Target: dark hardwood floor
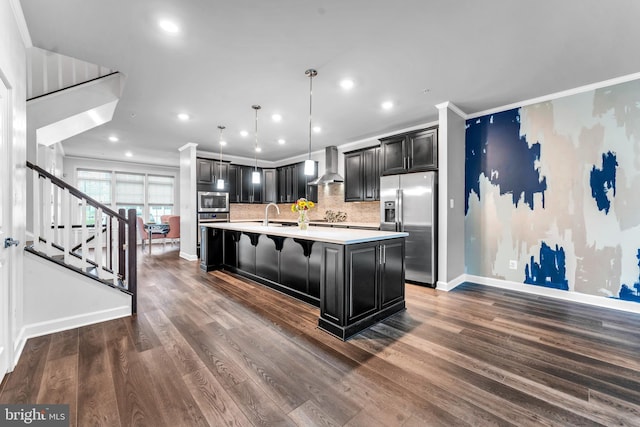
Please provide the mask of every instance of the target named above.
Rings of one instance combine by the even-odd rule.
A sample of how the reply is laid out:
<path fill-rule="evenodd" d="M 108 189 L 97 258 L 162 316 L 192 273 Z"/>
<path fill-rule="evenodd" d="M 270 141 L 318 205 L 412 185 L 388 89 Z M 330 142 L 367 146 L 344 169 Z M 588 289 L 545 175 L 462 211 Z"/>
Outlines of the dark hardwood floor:
<path fill-rule="evenodd" d="M 317 329 L 318 309 L 241 278 L 221 272 L 202 273 L 197 263 L 180 260 L 176 248 L 156 246 L 152 255 L 139 254 L 139 316 L 120 319 L 29 340 L 17 366 L 1 385 L 0 403 L 70 403 L 72 426 L 166 426 L 337 425 L 361 426 L 556 425 L 640 425 L 640 316 L 466 283 L 448 294 L 407 284 L 407 311 L 390 318 L 344 343 Z"/>

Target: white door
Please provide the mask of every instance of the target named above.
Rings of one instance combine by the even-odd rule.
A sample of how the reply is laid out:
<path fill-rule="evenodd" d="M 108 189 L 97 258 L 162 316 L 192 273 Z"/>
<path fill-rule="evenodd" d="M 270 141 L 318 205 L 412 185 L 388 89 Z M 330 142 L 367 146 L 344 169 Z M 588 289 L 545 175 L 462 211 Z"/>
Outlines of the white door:
<path fill-rule="evenodd" d="M 12 158 L 11 145 L 9 141 L 10 130 L 9 121 L 8 91 L 0 78 L 0 204 L 0 323 L 0 381 L 9 370 L 12 357 L 12 347 L 10 337 L 11 318 L 10 313 L 9 269 L 11 264 L 11 254 L 15 247 L 4 248 L 5 239 L 10 237 L 11 206 L 12 180 L 9 172 L 12 168 L 11 160 Z"/>

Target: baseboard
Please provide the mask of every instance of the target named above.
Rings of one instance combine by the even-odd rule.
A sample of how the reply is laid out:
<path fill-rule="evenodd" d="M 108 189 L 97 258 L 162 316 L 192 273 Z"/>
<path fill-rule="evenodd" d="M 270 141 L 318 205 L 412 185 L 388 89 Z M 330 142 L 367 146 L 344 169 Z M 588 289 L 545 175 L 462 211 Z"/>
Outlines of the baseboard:
<path fill-rule="evenodd" d="M 467 280 L 467 276 L 466 274 L 462 274 L 453 280 L 448 282 L 441 281 L 437 281 L 436 285 L 436 289 L 439 290 L 448 292 L 466 281 L 469 281 Z"/>
<path fill-rule="evenodd" d="M 574 302 L 587 304 L 600 307 L 635 313 L 640 313 L 640 303 L 592 295 L 571 291 L 567 291 L 539 286 L 498 279 L 472 275 L 466 275 L 465 281 L 500 288 L 522 292 Z"/>
<path fill-rule="evenodd" d="M 25 342 L 27 339 L 71 329 L 124 317 L 131 316 L 131 306 L 122 306 L 111 309 L 57 319 L 49 321 L 25 325 L 21 334 Z"/>
<path fill-rule="evenodd" d="M 11 362 L 10 371 L 13 371 L 24 349 L 27 339 L 25 336 L 25 328 L 23 327 L 20 331 L 15 341 L 14 346 L 13 355 L 13 359 Z"/>
<path fill-rule="evenodd" d="M 187 252 L 180 251 L 179 256 L 184 259 L 188 261 L 197 261 L 198 259 L 197 255 L 189 254 L 185 253 Z"/>

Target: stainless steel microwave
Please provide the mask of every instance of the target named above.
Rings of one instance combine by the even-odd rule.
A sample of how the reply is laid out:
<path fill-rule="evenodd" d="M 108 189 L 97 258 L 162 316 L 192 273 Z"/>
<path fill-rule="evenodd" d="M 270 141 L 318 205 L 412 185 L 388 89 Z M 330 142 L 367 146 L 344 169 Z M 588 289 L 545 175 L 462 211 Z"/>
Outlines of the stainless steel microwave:
<path fill-rule="evenodd" d="M 197 195 L 198 199 L 198 212 L 229 212 L 229 192 L 214 192 L 198 191 Z"/>

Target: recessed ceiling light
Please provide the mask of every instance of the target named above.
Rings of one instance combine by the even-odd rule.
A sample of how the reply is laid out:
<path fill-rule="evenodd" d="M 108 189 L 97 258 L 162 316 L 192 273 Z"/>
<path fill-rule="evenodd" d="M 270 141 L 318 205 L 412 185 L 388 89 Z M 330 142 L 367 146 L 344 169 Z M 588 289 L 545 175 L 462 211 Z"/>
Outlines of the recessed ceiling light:
<path fill-rule="evenodd" d="M 313 129 L 313 131 L 317 133 L 321 132 L 322 128 L 319 126 L 314 126 Z"/>
<path fill-rule="evenodd" d="M 348 90 L 352 89 L 354 86 L 354 81 L 350 79 L 342 79 L 344 80 L 340 81 L 340 85 L 343 89 Z"/>
<path fill-rule="evenodd" d="M 127 151 L 126 153 L 125 151 L 125 156 L 128 157 L 133 157 L 133 153 L 131 151 Z"/>
<path fill-rule="evenodd" d="M 221 140 L 220 143 L 220 145 L 225 146 L 227 145 L 227 142 L 223 140 Z"/>
<path fill-rule="evenodd" d="M 256 152 L 260 152 L 263 150 L 259 147 L 256 147 L 255 150 Z"/>
<path fill-rule="evenodd" d="M 178 26 L 174 22 L 167 20 L 160 20 L 158 24 L 165 32 L 174 34 L 179 32 L 180 30 Z"/>
<path fill-rule="evenodd" d="M 189 114 L 185 113 L 179 113 L 177 116 L 179 120 L 186 121 L 190 119 L 190 118 Z"/>
<path fill-rule="evenodd" d="M 278 142 L 281 146 L 282 145 L 286 143 L 286 140 L 284 139 L 278 139 L 277 143 Z"/>
<path fill-rule="evenodd" d="M 391 101 L 386 101 L 382 103 L 381 106 L 383 109 L 388 110 L 392 109 L 394 107 L 394 103 Z"/>
<path fill-rule="evenodd" d="M 248 131 L 244 130 L 242 130 L 241 132 L 240 130 L 240 135 L 243 137 L 247 137 L 248 135 Z"/>
<path fill-rule="evenodd" d="M 120 139 L 116 136 L 113 135 L 108 137 L 109 141 L 114 142 L 118 142 L 119 140 Z"/>
<path fill-rule="evenodd" d="M 282 116 L 281 115 L 276 113 L 272 115 L 272 120 L 275 122 L 280 122 L 282 120 Z"/>

